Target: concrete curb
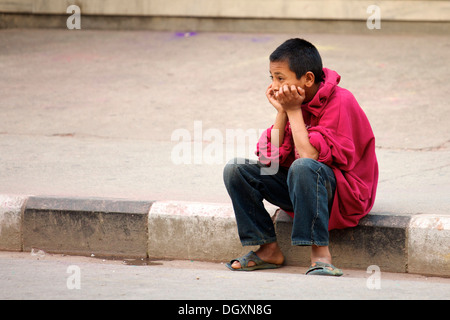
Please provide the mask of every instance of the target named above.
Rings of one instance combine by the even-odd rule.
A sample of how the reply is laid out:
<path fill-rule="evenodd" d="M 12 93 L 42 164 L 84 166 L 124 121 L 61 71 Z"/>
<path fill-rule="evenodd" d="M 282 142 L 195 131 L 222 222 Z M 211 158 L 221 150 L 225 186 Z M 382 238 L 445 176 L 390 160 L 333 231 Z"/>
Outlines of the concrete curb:
<path fill-rule="evenodd" d="M 237 233 L 232 204 L 205 203 L 174 201 L 138 201 L 122 199 L 107 199 L 65 198 L 13 195 L 0 195 L 0 250 L 11 251 L 30 251 L 34 248 L 51 253 L 124 257 L 140 257 L 218 261 L 228 261 L 254 248 L 241 246 Z M 355 228 L 331 231 L 330 244 L 334 263 L 340 267 L 366 270 L 372 264 L 387 272 L 405 272 L 450 277 L 450 217 L 423 214 L 413 215 L 401 215 L 378 213 L 371 213 Z M 280 245 L 285 255 L 287 265 L 308 266 L 310 248 L 290 246 L 290 231 L 292 227 L 292 219 L 280 209 L 274 215 L 274 221 Z"/>

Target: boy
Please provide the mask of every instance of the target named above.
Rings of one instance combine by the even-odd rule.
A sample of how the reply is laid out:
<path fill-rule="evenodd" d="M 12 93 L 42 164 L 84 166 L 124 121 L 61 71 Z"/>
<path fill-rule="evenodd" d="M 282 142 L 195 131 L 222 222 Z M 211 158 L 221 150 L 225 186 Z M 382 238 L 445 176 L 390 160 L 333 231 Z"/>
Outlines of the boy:
<path fill-rule="evenodd" d="M 321 55 L 312 44 L 302 39 L 290 39 L 278 47 L 270 56 L 270 73 L 272 81 L 266 91 L 266 96 L 277 112 L 274 124 L 261 136 L 257 147 L 258 163 L 252 163 L 248 160 L 231 160 L 224 169 L 224 181 L 233 204 L 240 238 L 242 245 L 260 245 L 259 249 L 244 256 L 231 261 L 226 266 L 232 270 L 247 271 L 280 267 L 285 259 L 277 243 L 273 222 L 262 204 L 264 199 L 288 212 L 293 218 L 293 227 L 291 237 L 292 245 L 311 246 L 311 266 L 306 274 L 341 276 L 343 271 L 332 265 L 329 243 L 329 230 L 356 226 L 361 218 L 368 214 L 374 203 L 378 177 L 378 167 L 375 151 L 375 139 L 368 119 L 350 92 L 338 86 L 341 77 L 335 72 L 322 67 Z M 263 174 L 263 169 L 274 164 L 279 169 L 271 174 Z"/>

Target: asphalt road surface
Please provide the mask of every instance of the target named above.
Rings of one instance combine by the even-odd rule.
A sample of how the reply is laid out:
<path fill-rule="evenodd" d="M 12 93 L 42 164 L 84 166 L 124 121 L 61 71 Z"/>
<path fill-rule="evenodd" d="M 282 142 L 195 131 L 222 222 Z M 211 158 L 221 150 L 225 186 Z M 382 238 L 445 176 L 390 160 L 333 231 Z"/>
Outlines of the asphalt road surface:
<path fill-rule="evenodd" d="M 104 259 L 97 257 L 81 257 L 49 254 L 38 250 L 20 253 L 0 252 L 0 299 L 43 300 L 132 300 L 185 300 L 186 303 L 204 300 L 256 300 L 296 300 L 300 299 L 327 300 L 358 300 L 393 299 L 398 300 L 421 299 L 446 300 L 450 298 L 450 279 L 408 274 L 391 273 L 375 270 L 362 271 L 358 270 L 344 270 L 344 275 L 338 278 L 304 275 L 306 269 L 299 267 L 286 267 L 275 270 L 248 272 L 233 272 L 228 270 L 223 263 L 217 263 L 193 261 L 167 261 L 119 260 Z"/>

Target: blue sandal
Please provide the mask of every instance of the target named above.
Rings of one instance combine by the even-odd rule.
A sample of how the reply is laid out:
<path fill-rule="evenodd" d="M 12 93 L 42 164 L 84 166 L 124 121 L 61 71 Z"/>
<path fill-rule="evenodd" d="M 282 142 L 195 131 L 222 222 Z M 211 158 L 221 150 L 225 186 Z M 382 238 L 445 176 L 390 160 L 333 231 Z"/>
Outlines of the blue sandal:
<path fill-rule="evenodd" d="M 315 275 L 336 276 L 340 276 L 344 275 L 342 270 L 337 268 L 331 264 L 329 264 L 321 262 L 314 262 L 310 267 L 306 273 L 306 275 Z"/>
<path fill-rule="evenodd" d="M 280 267 L 283 265 L 274 264 L 266 262 L 261 259 L 252 251 L 249 252 L 249 253 L 239 258 L 231 260 L 230 262 L 225 265 L 231 270 L 234 271 L 251 271 L 263 269 L 275 269 Z M 241 268 L 237 269 L 233 268 L 232 265 L 235 261 L 237 261 L 241 264 Z M 256 264 L 255 265 L 249 267 L 248 264 L 251 260 L 252 261 Z"/>

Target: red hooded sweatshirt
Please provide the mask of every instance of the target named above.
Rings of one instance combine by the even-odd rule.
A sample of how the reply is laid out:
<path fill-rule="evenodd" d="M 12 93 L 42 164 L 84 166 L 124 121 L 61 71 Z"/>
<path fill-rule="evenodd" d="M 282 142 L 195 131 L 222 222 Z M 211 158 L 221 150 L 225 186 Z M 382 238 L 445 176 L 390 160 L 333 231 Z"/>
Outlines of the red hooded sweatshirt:
<path fill-rule="evenodd" d="M 310 143 L 316 148 L 319 153 L 318 161 L 331 167 L 336 177 L 336 189 L 329 222 L 329 230 L 356 226 L 361 218 L 367 215 L 373 206 L 378 182 L 378 165 L 375 150 L 375 139 L 369 122 L 365 114 L 354 97 L 349 91 L 338 86 L 341 76 L 334 71 L 323 68 L 325 78 L 312 100 L 301 106 L 304 120 L 309 133 Z M 265 131 L 258 142 L 257 153 L 261 162 L 267 164 L 271 161 L 279 161 L 280 166 L 289 167 L 298 156 L 294 144 L 289 121 L 286 126 L 283 144 L 271 155 L 270 135 L 272 127 Z M 285 211 L 293 217 L 294 213 Z"/>

